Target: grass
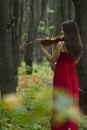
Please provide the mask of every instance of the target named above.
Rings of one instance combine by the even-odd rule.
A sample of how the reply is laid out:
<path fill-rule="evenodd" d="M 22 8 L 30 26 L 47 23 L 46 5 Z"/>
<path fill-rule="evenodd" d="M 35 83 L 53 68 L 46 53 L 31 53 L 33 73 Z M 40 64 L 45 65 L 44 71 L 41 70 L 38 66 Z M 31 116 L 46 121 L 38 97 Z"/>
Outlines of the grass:
<path fill-rule="evenodd" d="M 34 63 L 33 66 L 33 72 L 31 75 L 27 75 L 26 72 L 27 69 L 31 69 L 28 67 L 26 67 L 25 63 L 22 63 L 18 70 L 18 81 L 17 94 L 20 99 L 22 99 L 22 102 L 20 102 L 20 100 L 15 98 L 14 95 L 13 96 L 9 98 L 14 100 L 14 102 L 13 103 L 10 99 L 10 104 L 7 103 L 3 105 L 1 101 L 0 104 L 0 130 L 40 130 L 50 130 L 50 124 L 52 109 L 52 84 L 53 72 L 48 62 L 44 62 L 44 63 L 38 65 Z M 87 129 L 87 117 L 85 116 L 84 115 L 82 119 L 79 123 L 79 130 L 83 130 Z M 56 107 L 63 111 L 64 111 L 64 105 L 69 102 L 66 97 L 62 97 L 64 98 L 61 98 L 60 103 L 62 102 L 64 104 L 57 105 L 56 103 Z M 68 113 L 65 111 L 68 115 L 73 117 L 73 112 L 76 113 L 73 111 L 71 111 L 71 113 Z M 17 105 L 19 106 L 15 107 L 17 103 L 19 104 Z M 71 108 L 70 106 L 70 110 L 72 110 Z M 65 100 L 62 100 L 63 99 Z M 69 109 L 68 110 L 69 112 Z"/>
<path fill-rule="evenodd" d="M 18 95 L 22 95 L 23 99 L 23 103 L 24 105 L 31 114 L 32 112 L 32 114 L 29 115 L 28 118 L 31 117 L 31 119 L 28 119 L 28 121 L 32 120 L 29 124 L 29 122 L 28 123 L 24 123 L 25 121 L 23 123 L 23 119 L 21 119 L 21 121 L 25 126 L 26 128 L 27 126 L 26 130 L 28 129 L 31 130 L 50 130 L 50 126 L 51 110 L 51 104 L 49 108 L 47 101 L 46 103 L 46 99 L 51 99 L 52 97 L 52 81 L 53 73 L 51 69 L 49 64 L 46 62 L 43 63 L 39 65 L 33 64 L 33 71 L 32 75 L 26 75 L 26 73 L 25 72 L 20 75 L 20 71 L 19 74 L 19 85 L 17 91 L 18 91 Z M 38 113 L 34 113 L 34 115 L 33 115 L 32 111 L 36 111 Z M 44 107 L 45 106 L 47 105 L 47 107 Z M 34 119 L 36 118 L 36 120 L 33 120 Z M 23 69 L 22 73 L 24 71 Z M 44 110 L 42 109 L 44 108 Z"/>

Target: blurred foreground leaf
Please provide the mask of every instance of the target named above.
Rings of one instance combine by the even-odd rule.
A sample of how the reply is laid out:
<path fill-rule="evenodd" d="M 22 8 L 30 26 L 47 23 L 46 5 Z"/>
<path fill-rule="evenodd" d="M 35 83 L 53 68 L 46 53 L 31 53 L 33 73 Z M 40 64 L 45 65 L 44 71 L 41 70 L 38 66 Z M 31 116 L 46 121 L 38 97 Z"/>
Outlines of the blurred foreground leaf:
<path fill-rule="evenodd" d="M 55 111 L 54 115 L 55 121 L 59 124 L 61 124 L 67 121 L 67 120 L 71 120 L 77 122 L 81 120 L 81 115 L 82 115 L 78 107 L 74 105 L 74 102 L 72 97 L 67 93 L 65 93 L 67 92 L 61 89 L 56 89 L 55 91 L 54 98 L 55 96 L 54 103 L 54 111 Z"/>
<path fill-rule="evenodd" d="M 6 95 L 5 95 L 2 101 L 2 103 L 4 107 L 5 108 L 9 110 L 10 111 L 15 111 L 17 107 L 21 104 L 22 104 L 22 98 L 19 97 L 15 94 L 8 94 Z"/>
<path fill-rule="evenodd" d="M 25 125 L 30 124 L 30 125 L 34 123 L 39 122 L 45 115 L 47 111 L 51 104 L 51 102 L 49 105 L 49 102 L 45 100 L 43 100 L 39 101 L 36 105 L 35 103 L 35 109 L 34 110 L 24 114 L 19 115 L 17 119 L 18 123 L 18 124 L 23 125 Z"/>

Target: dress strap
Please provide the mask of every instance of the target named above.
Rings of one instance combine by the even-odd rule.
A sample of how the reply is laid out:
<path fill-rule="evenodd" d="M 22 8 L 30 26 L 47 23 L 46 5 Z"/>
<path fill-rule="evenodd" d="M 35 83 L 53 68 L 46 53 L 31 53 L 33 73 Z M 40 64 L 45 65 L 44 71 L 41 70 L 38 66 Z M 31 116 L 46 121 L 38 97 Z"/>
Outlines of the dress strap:
<path fill-rule="evenodd" d="M 64 42 L 62 40 L 61 42 L 63 49 L 64 53 L 65 51 Z"/>

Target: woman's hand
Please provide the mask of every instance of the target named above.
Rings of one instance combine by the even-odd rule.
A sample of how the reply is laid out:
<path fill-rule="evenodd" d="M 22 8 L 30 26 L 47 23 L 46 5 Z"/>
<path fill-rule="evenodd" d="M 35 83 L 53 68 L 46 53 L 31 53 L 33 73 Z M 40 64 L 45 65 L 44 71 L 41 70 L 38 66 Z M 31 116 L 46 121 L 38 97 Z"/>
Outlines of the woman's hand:
<path fill-rule="evenodd" d="M 39 46 L 41 49 L 44 48 L 42 44 L 41 43 L 42 40 L 41 39 L 37 39 L 37 42 Z"/>

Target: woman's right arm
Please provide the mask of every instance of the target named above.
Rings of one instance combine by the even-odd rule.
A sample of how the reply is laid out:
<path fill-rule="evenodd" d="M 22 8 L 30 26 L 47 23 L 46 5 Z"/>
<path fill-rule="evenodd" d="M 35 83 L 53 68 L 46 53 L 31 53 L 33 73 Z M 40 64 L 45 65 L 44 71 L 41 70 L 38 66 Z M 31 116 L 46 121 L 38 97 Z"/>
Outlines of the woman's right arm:
<path fill-rule="evenodd" d="M 39 45 L 41 50 L 45 56 L 49 61 L 53 63 L 57 62 L 58 59 L 62 50 L 62 46 L 60 42 L 58 42 L 58 43 L 55 50 L 54 51 L 53 55 L 50 55 L 44 47 L 40 44 Z"/>

